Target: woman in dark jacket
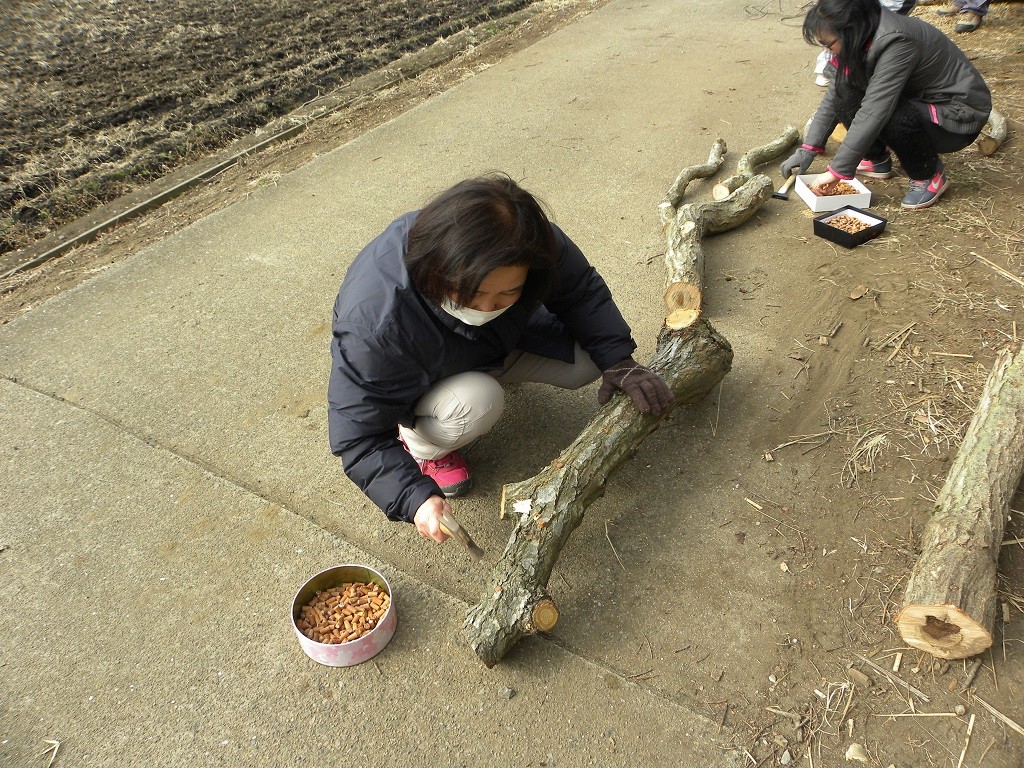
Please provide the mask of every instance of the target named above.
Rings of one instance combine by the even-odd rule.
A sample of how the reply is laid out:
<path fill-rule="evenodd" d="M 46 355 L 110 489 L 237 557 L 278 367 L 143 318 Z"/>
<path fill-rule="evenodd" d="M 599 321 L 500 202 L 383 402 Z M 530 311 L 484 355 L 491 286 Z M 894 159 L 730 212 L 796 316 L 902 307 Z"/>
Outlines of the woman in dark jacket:
<path fill-rule="evenodd" d="M 440 527 L 441 516 L 450 510 L 444 498 L 465 492 L 472 483 L 469 471 L 458 450 L 493 428 L 503 408 L 502 383 L 534 381 L 575 389 L 602 377 L 598 400 L 605 404 L 616 389 L 626 392 L 641 411 L 658 417 L 671 405 L 672 392 L 657 374 L 633 361 L 634 341 L 606 285 L 575 244 L 549 220 L 536 200 L 506 176 L 495 175 L 462 181 L 418 211 L 400 217 L 360 252 L 347 272 L 335 303 L 328 416 L 331 451 L 342 458 L 346 473 L 390 519 L 413 522 L 422 535 L 442 543 L 447 537 Z"/>
<path fill-rule="evenodd" d="M 959 150 L 974 142 L 985 124 L 991 109 L 991 94 L 979 71 L 944 33 L 917 18 L 901 16 L 880 7 L 877 0 L 819 0 L 806 14 L 802 32 L 808 43 L 820 45 L 832 53 L 836 74 L 808 126 L 802 146 L 782 166 L 783 175 L 806 172 L 815 156 L 824 152 L 826 140 L 841 121 L 848 132 L 826 172 L 817 176 L 810 186 L 823 194 L 855 174 L 884 179 L 892 177 L 892 152 L 912 181 L 901 207 L 909 209 L 925 208 L 935 203 L 948 186 L 948 179 L 939 155 Z"/>

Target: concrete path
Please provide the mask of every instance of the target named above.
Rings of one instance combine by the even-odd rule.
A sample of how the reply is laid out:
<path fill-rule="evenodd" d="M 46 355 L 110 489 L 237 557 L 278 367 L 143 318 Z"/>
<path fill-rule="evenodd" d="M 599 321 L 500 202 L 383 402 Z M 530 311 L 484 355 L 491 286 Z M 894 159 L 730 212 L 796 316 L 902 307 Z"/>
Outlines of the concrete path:
<path fill-rule="evenodd" d="M 60 765 L 307 765 L 329 760 L 362 766 L 715 765 L 738 763 L 743 754 L 722 749 L 731 736 L 690 704 L 694 681 L 637 682 L 636 640 L 652 633 L 666 666 L 687 622 L 671 611 L 708 609 L 690 588 L 695 575 L 713 579 L 717 562 L 689 563 L 679 541 L 634 539 L 651 547 L 634 575 L 659 595 L 622 606 L 622 625 L 596 626 L 593 617 L 615 563 L 597 524 L 584 526 L 563 553 L 564 617 L 553 639 L 527 639 L 497 668 L 486 671 L 461 639 L 461 622 L 509 532 L 495 517 L 501 482 L 530 476 L 574 436 L 594 411 L 594 392 L 557 393 L 523 387 L 511 396 L 507 428 L 474 451 L 480 490 L 458 508 L 488 556 L 478 567 L 456 545 L 434 548 L 406 526 L 391 525 L 350 485 L 326 447 L 325 404 L 331 303 L 345 269 L 359 248 L 390 221 L 461 178 L 499 168 L 539 195 L 607 278 L 646 356 L 661 320 L 662 250 L 655 206 L 680 168 L 705 159 L 715 137 L 726 136 L 735 159 L 809 113 L 818 95 L 809 85 L 813 53 L 777 14 L 758 18 L 731 1 L 618 0 L 290 175 L 256 187 L 247 199 L 178 233 L 0 328 L 0 510 L 0 764 L 41 765 L 44 739 L 61 741 Z M 302 654 L 288 624 L 288 607 L 298 585 L 325 566 L 364 562 L 383 570 L 396 588 L 399 627 L 392 644 L 372 662 L 346 670 L 318 666 Z M 643 484 L 685 496 L 689 480 L 658 466 L 649 478 L 634 474 L 600 503 L 623 506 Z M 734 603 L 771 612 L 772 593 L 752 574 Z M 673 521 L 653 519 L 644 531 L 672 530 Z M 742 656 L 744 631 L 724 639 Z"/>

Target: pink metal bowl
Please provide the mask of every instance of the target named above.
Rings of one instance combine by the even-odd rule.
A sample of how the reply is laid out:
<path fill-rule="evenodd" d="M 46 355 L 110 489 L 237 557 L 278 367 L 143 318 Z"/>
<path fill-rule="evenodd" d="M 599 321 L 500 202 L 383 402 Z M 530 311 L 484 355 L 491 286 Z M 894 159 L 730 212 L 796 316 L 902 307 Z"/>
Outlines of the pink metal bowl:
<path fill-rule="evenodd" d="M 302 585 L 292 601 L 291 614 L 291 623 L 303 652 L 316 662 L 333 667 L 352 666 L 368 660 L 375 656 L 390 642 L 397 625 L 397 615 L 393 592 L 388 582 L 381 573 L 367 566 L 355 564 L 345 564 L 329 568 L 315 575 Z M 307 637 L 298 627 L 296 623 L 301 616 L 301 608 L 314 599 L 318 592 L 341 586 L 345 582 L 376 583 L 390 598 L 389 606 L 383 617 L 371 631 L 353 640 L 342 643 L 329 644 L 317 642 Z"/>

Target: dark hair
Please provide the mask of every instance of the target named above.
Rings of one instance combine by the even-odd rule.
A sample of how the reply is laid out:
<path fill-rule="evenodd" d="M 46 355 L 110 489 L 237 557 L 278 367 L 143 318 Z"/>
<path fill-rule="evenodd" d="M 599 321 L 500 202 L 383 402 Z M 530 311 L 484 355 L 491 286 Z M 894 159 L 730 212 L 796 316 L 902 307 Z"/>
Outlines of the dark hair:
<path fill-rule="evenodd" d="M 462 181 L 433 199 L 419 212 L 409 233 L 405 264 L 413 283 L 422 295 L 438 304 L 450 297 L 458 304 L 469 305 L 484 278 L 497 267 L 527 266 L 528 274 L 520 302 L 535 303 L 542 301 L 554 281 L 557 267 L 554 236 L 550 222 L 538 200 L 506 175 L 496 173 Z"/>
<path fill-rule="evenodd" d="M 866 90 L 868 78 L 866 62 L 867 58 L 866 47 L 877 30 L 882 8 L 877 0 L 819 0 L 808 10 L 803 23 L 803 38 L 810 44 L 819 46 L 824 34 L 833 34 L 841 43 L 837 64 L 837 85 L 843 79 L 858 90 Z"/>

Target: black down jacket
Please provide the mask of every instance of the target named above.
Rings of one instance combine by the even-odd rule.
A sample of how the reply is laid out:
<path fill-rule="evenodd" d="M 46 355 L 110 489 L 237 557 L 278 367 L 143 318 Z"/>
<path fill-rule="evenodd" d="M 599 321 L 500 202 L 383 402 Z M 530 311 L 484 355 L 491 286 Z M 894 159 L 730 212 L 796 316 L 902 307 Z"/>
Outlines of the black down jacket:
<path fill-rule="evenodd" d="M 478 328 L 462 323 L 419 294 L 412 284 L 403 261 L 409 230 L 418 212 L 400 217 L 360 252 L 346 273 L 334 307 L 331 375 L 328 390 L 328 423 L 331 452 L 342 458 L 346 474 L 392 520 L 411 521 L 418 507 L 432 495 L 444 496 L 433 480 L 423 474 L 398 440 L 398 424 L 412 426 L 414 405 L 436 381 L 462 372 L 499 370 L 508 354 L 518 349 L 571 363 L 575 339 L 602 371 L 631 355 L 637 346 L 603 279 L 575 245 L 558 227 L 552 224 L 558 251 L 558 280 L 553 292 L 541 306 L 516 305 L 494 320 Z"/>

